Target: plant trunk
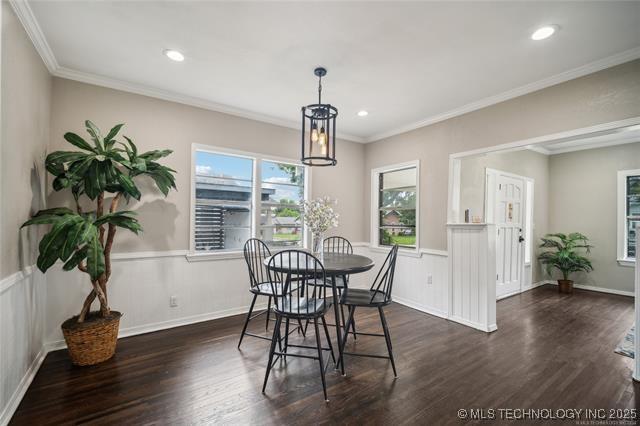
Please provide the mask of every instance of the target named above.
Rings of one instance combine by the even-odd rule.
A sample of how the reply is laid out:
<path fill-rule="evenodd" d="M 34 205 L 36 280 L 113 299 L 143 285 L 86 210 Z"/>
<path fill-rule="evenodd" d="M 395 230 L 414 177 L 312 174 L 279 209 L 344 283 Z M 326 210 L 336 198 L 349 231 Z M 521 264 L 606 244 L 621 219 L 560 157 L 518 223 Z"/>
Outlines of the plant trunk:
<path fill-rule="evenodd" d="M 86 317 L 90 310 L 90 308 L 92 304 L 96 297 L 96 293 L 93 289 L 86 298 L 83 304 L 83 307 L 78 317 L 77 323 L 82 323 L 84 322 Z"/>
<path fill-rule="evenodd" d="M 103 247 L 103 251 L 105 259 L 105 273 L 97 280 L 92 282 L 93 289 L 86 297 L 81 311 L 77 319 L 77 323 L 83 323 L 90 311 L 91 306 L 97 297 L 100 303 L 100 312 L 102 317 L 106 317 L 110 312 L 107 295 L 107 283 L 111 274 L 111 251 L 117 227 L 109 223 L 106 241 L 104 240 L 105 230 L 104 226 L 99 227 L 100 237 L 100 242 Z M 104 212 L 104 192 L 97 197 L 97 203 L 96 216 L 101 217 Z M 118 206 L 122 193 L 118 193 L 112 200 L 108 213 L 113 213 L 117 211 Z M 77 268 L 84 272 L 88 272 L 82 263 Z"/>
<path fill-rule="evenodd" d="M 100 304 L 100 311 L 102 317 L 106 317 L 110 311 L 108 305 L 107 299 L 98 280 L 92 282 L 93 287 L 96 294 L 99 300 Z"/>

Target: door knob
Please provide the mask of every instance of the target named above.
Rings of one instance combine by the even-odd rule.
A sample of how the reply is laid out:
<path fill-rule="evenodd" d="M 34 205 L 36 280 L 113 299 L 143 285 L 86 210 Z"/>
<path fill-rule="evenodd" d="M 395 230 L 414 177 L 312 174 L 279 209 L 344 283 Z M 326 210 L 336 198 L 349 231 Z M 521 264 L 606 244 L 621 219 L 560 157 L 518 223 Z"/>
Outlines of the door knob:
<path fill-rule="evenodd" d="M 525 239 L 521 236 L 519 236 L 519 241 L 520 243 L 525 241 Z"/>

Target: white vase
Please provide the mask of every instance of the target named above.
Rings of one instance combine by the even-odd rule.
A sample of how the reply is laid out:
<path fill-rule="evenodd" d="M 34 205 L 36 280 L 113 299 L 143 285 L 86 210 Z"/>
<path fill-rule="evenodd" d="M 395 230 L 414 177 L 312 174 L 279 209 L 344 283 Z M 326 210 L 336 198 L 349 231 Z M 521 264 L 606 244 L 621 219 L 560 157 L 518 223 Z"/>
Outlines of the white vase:
<path fill-rule="evenodd" d="M 322 233 L 313 233 L 312 238 L 312 254 L 317 257 L 321 256 L 323 251 L 323 242 L 324 238 Z"/>

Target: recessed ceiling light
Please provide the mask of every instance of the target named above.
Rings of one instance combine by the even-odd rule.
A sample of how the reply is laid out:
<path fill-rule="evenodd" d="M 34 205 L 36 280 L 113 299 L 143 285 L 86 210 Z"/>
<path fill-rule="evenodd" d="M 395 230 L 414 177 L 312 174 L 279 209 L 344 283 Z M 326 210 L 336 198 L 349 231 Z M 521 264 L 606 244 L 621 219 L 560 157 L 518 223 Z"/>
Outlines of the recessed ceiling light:
<path fill-rule="evenodd" d="M 537 41 L 545 39 L 551 36 L 556 32 L 557 28 L 557 26 L 553 25 L 549 25 L 538 28 L 531 36 L 531 39 Z"/>
<path fill-rule="evenodd" d="M 170 59 L 174 61 L 181 62 L 185 59 L 183 54 L 178 51 L 169 49 L 167 49 L 162 53 Z"/>
<path fill-rule="evenodd" d="M 364 117 L 368 115 L 368 111 L 364 110 L 362 110 L 357 113 L 357 115 L 360 117 Z"/>

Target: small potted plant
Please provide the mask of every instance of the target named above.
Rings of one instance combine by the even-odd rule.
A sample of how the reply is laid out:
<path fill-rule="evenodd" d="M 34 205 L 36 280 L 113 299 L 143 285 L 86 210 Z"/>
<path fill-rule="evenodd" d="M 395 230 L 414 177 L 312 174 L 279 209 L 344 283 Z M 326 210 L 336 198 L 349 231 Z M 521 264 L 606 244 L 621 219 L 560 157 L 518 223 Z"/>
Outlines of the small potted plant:
<path fill-rule="evenodd" d="M 317 256 L 322 255 L 324 234 L 332 227 L 338 227 L 338 222 L 339 214 L 334 211 L 333 206 L 337 203 L 329 197 L 324 197 L 309 201 L 304 201 L 301 203 L 303 212 L 302 216 L 304 223 L 310 228 L 312 235 L 312 253 Z"/>
<path fill-rule="evenodd" d="M 153 180 L 160 191 L 166 196 L 171 188 L 176 189 L 174 171 L 156 161 L 171 154 L 171 150 L 156 150 L 138 154 L 136 145 L 125 135 L 126 144 L 115 140 L 123 124 L 115 125 L 104 138 L 99 129 L 89 120 L 85 124 L 93 145 L 74 133 L 65 133 L 64 139 L 82 151 L 57 151 L 47 155 L 46 168 L 55 178 L 52 183 L 54 191 L 70 189 L 75 201 L 75 211 L 64 206 L 40 211 L 22 226 L 45 224 L 51 225 L 48 233 L 44 235 L 39 245 L 38 268 L 44 273 L 59 260 L 63 263 L 63 269 L 68 271 L 77 269 L 88 275 L 91 288 L 79 313 L 62 324 L 62 330 L 73 363 L 77 365 L 93 365 L 111 358 L 115 351 L 121 313 L 109 309 L 107 293 L 107 284 L 111 275 L 111 252 L 117 228 L 125 228 L 137 234 L 142 230 L 134 211 L 118 211 L 119 204 L 132 198 L 139 200 L 142 195 L 133 180 L 140 176 L 147 176 Z M 96 204 L 92 211 L 84 208 L 80 198 L 84 196 Z M 100 305 L 100 311 L 91 312 L 90 308 L 96 297 Z"/>
<path fill-rule="evenodd" d="M 559 292 L 569 294 L 573 293 L 573 281 L 569 279 L 569 274 L 576 272 L 582 271 L 587 273 L 593 270 L 593 268 L 590 260 L 582 255 L 581 251 L 588 253 L 593 246 L 589 244 L 588 238 L 584 235 L 578 232 L 567 234 L 560 233 L 548 234 L 541 238 L 540 248 L 547 248 L 551 249 L 540 254 L 538 258 L 545 267 L 549 275 L 554 268 L 559 270 L 562 274 L 563 279 L 558 279 Z"/>

